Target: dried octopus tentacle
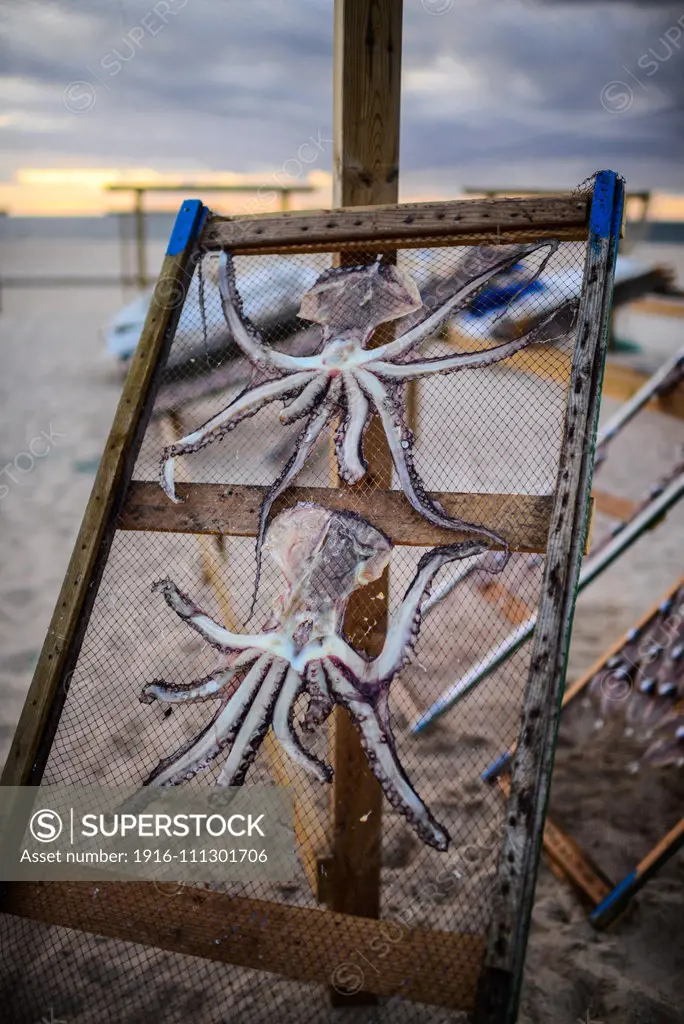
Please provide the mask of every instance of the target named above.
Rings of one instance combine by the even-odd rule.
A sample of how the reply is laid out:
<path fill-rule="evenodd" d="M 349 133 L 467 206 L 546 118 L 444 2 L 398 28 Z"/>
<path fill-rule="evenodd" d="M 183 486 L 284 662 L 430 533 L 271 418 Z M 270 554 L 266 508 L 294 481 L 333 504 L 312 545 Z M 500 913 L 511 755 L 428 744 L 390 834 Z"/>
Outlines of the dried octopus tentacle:
<path fill-rule="evenodd" d="M 266 345 L 260 333 L 244 312 L 243 302 L 236 285 L 233 257 L 230 253 L 223 251 L 219 260 L 219 288 L 224 316 L 234 339 L 253 365 L 266 371 L 281 370 L 298 370 L 306 366 L 318 368 L 321 360 L 317 357 L 296 357 L 279 352 Z"/>
<path fill-rule="evenodd" d="M 397 613 L 392 618 L 381 653 L 370 665 L 366 678 L 370 682 L 380 683 L 394 677 L 406 661 L 418 635 L 421 623 L 421 606 L 423 599 L 439 570 L 449 562 L 478 555 L 487 550 L 486 544 L 466 541 L 433 549 L 421 557 L 415 575 L 406 592 Z"/>
<path fill-rule="evenodd" d="M 411 450 L 413 438 L 412 432 L 406 427 L 403 406 L 403 397 L 377 380 L 371 373 L 361 369 L 354 374 L 373 402 L 381 419 L 402 489 L 412 506 L 427 520 L 437 526 L 448 529 L 474 533 L 491 539 L 508 553 L 510 548 L 505 538 L 497 533 L 477 524 L 450 517 L 438 502 L 428 496 L 422 481 L 414 466 Z"/>
<path fill-rule="evenodd" d="M 335 448 L 340 475 L 347 484 L 354 484 L 363 478 L 367 471 L 368 465 L 363 452 L 363 438 L 369 422 L 369 402 L 351 372 L 344 372 L 342 376 L 345 405 L 345 415 L 335 435 Z"/>
<path fill-rule="evenodd" d="M 303 767 L 308 773 L 313 775 L 321 782 L 330 782 L 333 774 L 331 767 L 303 748 L 293 728 L 294 705 L 297 698 L 304 688 L 304 682 L 300 674 L 290 667 L 275 705 L 273 716 L 273 729 L 276 737 L 291 760 Z"/>
<path fill-rule="evenodd" d="M 337 701 L 348 710 L 359 732 L 372 772 L 381 784 L 384 793 L 391 805 L 401 812 L 423 841 L 434 848 L 443 851 L 447 849 L 450 838 L 445 829 L 434 819 L 429 810 L 412 787 L 397 757 L 392 735 L 383 726 L 372 704 L 360 694 L 353 684 L 335 663 L 325 659 L 324 666 L 331 690 Z"/>
<path fill-rule="evenodd" d="M 279 419 L 282 424 L 289 424 L 310 413 L 317 407 L 324 398 L 330 383 L 327 374 L 317 374 L 304 388 L 298 396 L 294 399 L 280 412 Z"/>
<path fill-rule="evenodd" d="M 227 746 L 233 743 L 236 733 L 247 716 L 252 705 L 272 664 L 272 657 L 263 653 L 251 668 L 237 690 L 203 730 L 169 757 L 161 760 L 144 784 L 156 786 L 173 786 L 192 778 L 207 767 Z"/>
<path fill-rule="evenodd" d="M 155 680 L 145 685 L 140 696 L 141 703 L 152 703 L 157 700 L 169 703 L 180 703 L 225 698 L 225 689 L 237 675 L 240 670 L 250 664 L 260 656 L 261 652 L 255 649 L 249 649 L 240 653 L 228 667 L 216 670 L 210 675 L 202 679 L 184 683 L 170 683 L 164 680 Z"/>
<path fill-rule="evenodd" d="M 544 242 L 518 246 L 512 251 L 508 251 L 496 261 L 484 261 L 485 265 L 472 279 L 467 282 L 435 311 L 413 328 L 395 340 L 369 351 L 369 360 L 394 359 L 406 353 L 437 332 L 447 319 L 473 299 L 490 281 L 494 275 L 508 269 L 525 257 L 541 249 L 548 248 L 548 253 L 526 283 L 527 286 L 540 276 L 559 244 L 557 240 L 548 240 Z"/>
<path fill-rule="evenodd" d="M 201 635 L 211 645 L 221 650 L 243 650 L 251 648 L 274 655 L 281 654 L 282 643 L 275 633 L 255 634 L 237 634 L 230 631 L 215 621 L 184 593 L 169 579 L 156 582 L 152 588 L 153 592 L 161 591 L 169 607 Z"/>
<path fill-rule="evenodd" d="M 272 720 L 273 710 L 283 682 L 288 671 L 288 663 L 284 659 L 276 658 L 272 662 L 266 676 L 257 693 L 252 699 L 247 715 L 245 716 L 235 737 L 228 757 L 217 780 L 217 785 L 226 786 L 240 786 L 244 781 L 245 776 L 255 757 Z"/>
<path fill-rule="evenodd" d="M 262 549 L 271 507 L 278 497 L 297 476 L 315 445 L 322 431 L 335 415 L 339 390 L 339 382 L 334 380 L 325 398 L 311 415 L 303 431 L 296 442 L 294 452 L 279 476 L 269 488 L 262 502 L 259 519 L 259 528 L 256 547 L 256 570 L 251 607 L 247 621 L 253 616 L 260 583 Z"/>
<path fill-rule="evenodd" d="M 177 503 L 182 500 L 175 495 L 174 476 L 174 457 L 193 453 L 220 438 L 233 429 L 242 421 L 254 415 L 271 402 L 304 389 L 316 374 L 309 371 L 266 382 L 255 389 L 247 388 L 223 410 L 197 429 L 164 449 L 161 456 L 160 478 L 161 486 L 172 501 Z"/>
<path fill-rule="evenodd" d="M 304 716 L 302 727 L 305 732 L 311 732 L 316 727 L 324 723 L 332 712 L 334 703 L 331 697 L 326 677 L 320 660 L 307 663 L 304 673 L 306 691 L 309 695 L 309 703 Z"/>
<path fill-rule="evenodd" d="M 547 344 L 557 341 L 567 333 L 567 327 L 562 336 L 548 336 L 548 328 L 559 315 L 559 309 L 554 309 L 538 321 L 528 333 L 485 350 L 461 353 L 451 356 L 433 358 L 400 364 L 395 364 L 378 360 L 368 364 L 367 369 L 386 378 L 413 379 L 419 377 L 469 368 L 477 368 L 495 364 L 513 355 L 529 345 L 540 342 Z M 570 306 L 576 312 L 579 307 L 579 300 L 574 300 L 561 308 L 565 314 Z"/>
<path fill-rule="evenodd" d="M 370 662 L 367 660 L 339 635 L 328 635 L 311 641 L 296 655 L 291 658 L 291 663 L 297 671 L 302 672 L 311 662 L 331 658 L 345 664 L 359 681 L 365 680 Z"/>

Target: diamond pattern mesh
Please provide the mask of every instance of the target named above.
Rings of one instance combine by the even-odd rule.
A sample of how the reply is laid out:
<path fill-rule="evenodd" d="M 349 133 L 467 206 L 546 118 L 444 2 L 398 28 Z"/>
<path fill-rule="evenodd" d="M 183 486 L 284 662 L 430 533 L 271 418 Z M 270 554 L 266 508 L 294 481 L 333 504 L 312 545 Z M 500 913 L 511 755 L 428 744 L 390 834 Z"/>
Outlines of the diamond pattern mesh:
<path fill-rule="evenodd" d="M 461 673 L 506 637 L 537 603 L 544 560 L 518 551 L 498 577 L 475 570 L 425 617 L 412 662 L 391 686 L 390 705 L 399 758 L 415 788 L 452 836 L 447 854 L 423 846 L 401 815 L 384 802 L 382 820 L 381 917 L 408 927 L 485 936 L 491 912 L 489 897 L 505 815 L 501 795 L 480 782 L 480 774 L 516 737 L 530 649 L 524 647 L 432 728 L 415 736 L 409 727 Z M 44 776 L 45 784 L 140 784 L 155 765 L 201 729 L 211 713 L 205 704 L 141 705 L 142 684 L 161 677 L 180 683 L 206 676 L 216 664 L 216 653 L 172 613 L 150 584 L 168 576 L 209 613 L 238 631 L 245 628 L 254 580 L 255 539 L 117 530 Z M 97 1022 L 278 1022 L 343 1020 L 416 1022 L 461 1020 L 459 1011 L 403 1000 L 399 991 L 376 1006 L 330 1010 L 327 986 L 5 916 L 1 918 L 6 1019 L 21 1024 L 52 1018 L 74 1024 Z M 415 466 L 428 491 L 548 495 L 554 490 L 574 335 L 572 331 L 551 345 L 536 345 L 499 364 L 432 376 L 410 386 Z M 135 467 L 134 480 L 157 481 L 162 448 L 212 418 L 251 383 L 252 368 L 230 337 L 221 308 L 215 253 L 206 253 L 195 269 L 154 409 Z M 474 310 L 461 311 L 407 359 L 446 356 L 513 338 L 543 314 L 579 292 L 585 245 L 561 242 L 538 283 L 530 283 L 541 258 L 536 253 L 479 295 Z M 320 326 L 296 318 L 302 296 L 332 263 L 332 254 L 236 257 L 237 284 L 247 313 L 273 348 L 302 357 L 320 345 Z M 179 493 L 185 481 L 215 484 L 270 485 L 290 457 L 302 424 L 282 426 L 277 401 L 200 451 L 175 460 Z M 330 986 L 346 992 L 372 984 L 394 949 L 351 949 L 337 931 L 329 928 L 302 866 L 292 884 L 256 883 L 225 886 L 230 895 L 321 910 L 320 942 L 330 944 L 346 971 L 331 974 Z M 470 251 L 465 247 L 400 250 L 396 266 L 413 277 L 425 301 L 442 302 Z M 325 853 L 329 790 L 287 762 L 311 841 Z M 389 611 L 395 613 L 425 547 L 395 546 L 389 567 Z M 325 429 L 295 485 L 332 487 L 330 428 Z M 356 594 L 355 644 L 382 618 L 384 598 L 370 588 Z M 265 557 L 260 592 L 250 630 L 262 628 L 282 584 L 279 571 Z M 347 492 L 349 509 L 368 513 L 379 477 L 372 472 Z M 245 784 L 273 779 L 272 755 L 263 746 Z M 152 922 L 176 890 L 150 892 L 144 911 Z M 366 434 L 366 458 L 374 465 L 385 451 L 376 431 Z M 329 758 L 327 729 L 323 725 L 307 743 L 319 757 Z M 187 785 L 206 788 L 217 777 L 221 759 Z M 447 960 L 438 967 L 449 977 L 480 968 Z M 401 319 L 379 329 L 396 338 L 405 329 Z M 462 567 L 455 563 L 442 569 L 436 588 Z M 294 726 L 300 725 L 305 701 L 299 701 Z M 372 261 L 376 254 L 359 253 L 358 264 Z"/>

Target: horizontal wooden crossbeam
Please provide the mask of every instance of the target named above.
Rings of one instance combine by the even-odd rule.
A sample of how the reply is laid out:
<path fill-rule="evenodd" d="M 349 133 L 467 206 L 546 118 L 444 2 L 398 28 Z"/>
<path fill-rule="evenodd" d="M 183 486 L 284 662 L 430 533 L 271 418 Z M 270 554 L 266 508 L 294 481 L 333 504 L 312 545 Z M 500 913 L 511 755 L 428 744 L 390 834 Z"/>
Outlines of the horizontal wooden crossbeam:
<path fill-rule="evenodd" d="M 379 995 L 401 995 L 404 999 L 466 1011 L 471 1011 L 485 943 L 480 936 L 409 928 L 397 922 L 371 919 L 188 888 L 172 896 L 164 895 L 150 882 L 96 882 L 16 883 L 9 887 L 1 910 L 8 914 L 210 960 L 271 972 L 294 980 L 317 983 L 373 992 Z"/>
<path fill-rule="evenodd" d="M 236 254 L 294 251 L 321 251 L 384 247 L 393 243 L 409 249 L 418 245 L 472 244 L 481 240 L 490 244 L 534 238 L 552 237 L 567 240 L 584 240 L 587 236 L 589 197 L 580 195 L 471 200 L 364 207 L 245 216 L 214 216 L 206 223 L 199 244 L 208 250 L 229 249 Z"/>
<path fill-rule="evenodd" d="M 257 535 L 260 504 L 268 488 L 242 485 L 178 484 L 177 493 L 184 500 L 177 504 L 170 502 L 156 482 L 132 481 L 116 526 L 124 530 L 227 535 L 253 537 Z M 274 504 L 273 515 L 300 502 L 319 503 L 331 509 L 353 511 L 369 519 L 378 528 L 385 531 L 395 544 L 427 547 L 452 543 L 459 539 L 471 536 L 433 526 L 411 507 L 402 492 L 386 490 L 369 492 L 362 490 L 307 487 L 292 487 Z M 450 515 L 499 532 L 507 538 L 512 550 L 531 552 L 545 552 L 553 496 L 516 494 L 460 494 L 436 492 L 431 496 L 439 501 Z"/>

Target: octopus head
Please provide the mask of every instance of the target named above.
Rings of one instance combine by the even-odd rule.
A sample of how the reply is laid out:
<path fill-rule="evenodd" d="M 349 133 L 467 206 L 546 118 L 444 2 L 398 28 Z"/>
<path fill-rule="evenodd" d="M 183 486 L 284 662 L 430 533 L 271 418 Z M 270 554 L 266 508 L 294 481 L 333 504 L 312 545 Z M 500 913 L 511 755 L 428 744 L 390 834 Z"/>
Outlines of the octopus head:
<path fill-rule="evenodd" d="M 337 268 L 327 271 L 319 277 L 315 285 L 304 295 L 298 315 L 302 318 L 324 325 L 324 337 L 338 342 L 345 337 L 353 337 L 364 343 L 379 324 L 395 320 L 421 308 L 422 302 L 417 285 L 410 276 L 389 263 L 375 262 L 367 265 Z"/>
<path fill-rule="evenodd" d="M 288 586 L 289 603 L 296 602 L 299 608 L 321 613 L 328 609 L 341 614 L 348 598 L 354 590 L 378 578 L 389 562 L 392 544 L 383 533 L 354 513 L 333 511 L 311 503 L 300 503 L 293 508 L 279 514 L 270 526 L 264 546 L 285 576 Z"/>

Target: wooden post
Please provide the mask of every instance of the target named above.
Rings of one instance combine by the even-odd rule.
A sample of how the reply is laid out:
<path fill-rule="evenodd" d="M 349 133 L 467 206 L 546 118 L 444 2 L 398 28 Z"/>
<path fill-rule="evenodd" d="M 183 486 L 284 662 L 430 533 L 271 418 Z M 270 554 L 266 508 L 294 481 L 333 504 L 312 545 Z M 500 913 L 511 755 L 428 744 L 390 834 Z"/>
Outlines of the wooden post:
<path fill-rule="evenodd" d="M 145 226 L 145 217 L 143 205 L 143 198 L 144 192 L 142 188 L 135 189 L 135 202 L 134 209 L 135 225 L 136 247 L 136 280 L 138 288 L 142 289 L 146 288 L 148 281 L 146 267 L 146 249 Z"/>
<path fill-rule="evenodd" d="M 335 206 L 367 206 L 398 201 L 398 174 L 402 0 L 335 0 L 334 83 L 334 173 L 333 200 Z M 335 772 L 332 800 L 330 883 L 326 890 L 331 910 L 358 916 L 378 917 L 380 905 L 381 788 L 371 773 L 359 739 L 346 711 L 335 709 L 330 739 Z M 349 601 L 345 627 L 352 641 L 371 655 L 377 655 L 382 647 L 387 622 L 388 572 Z M 392 461 L 383 431 L 375 418 L 366 436 L 365 449 L 370 464 L 363 488 L 391 488 Z M 356 997 L 333 994 L 334 1002 L 373 1002 L 371 995 L 359 992 Z M 371 623 L 369 607 L 376 609 Z"/>

